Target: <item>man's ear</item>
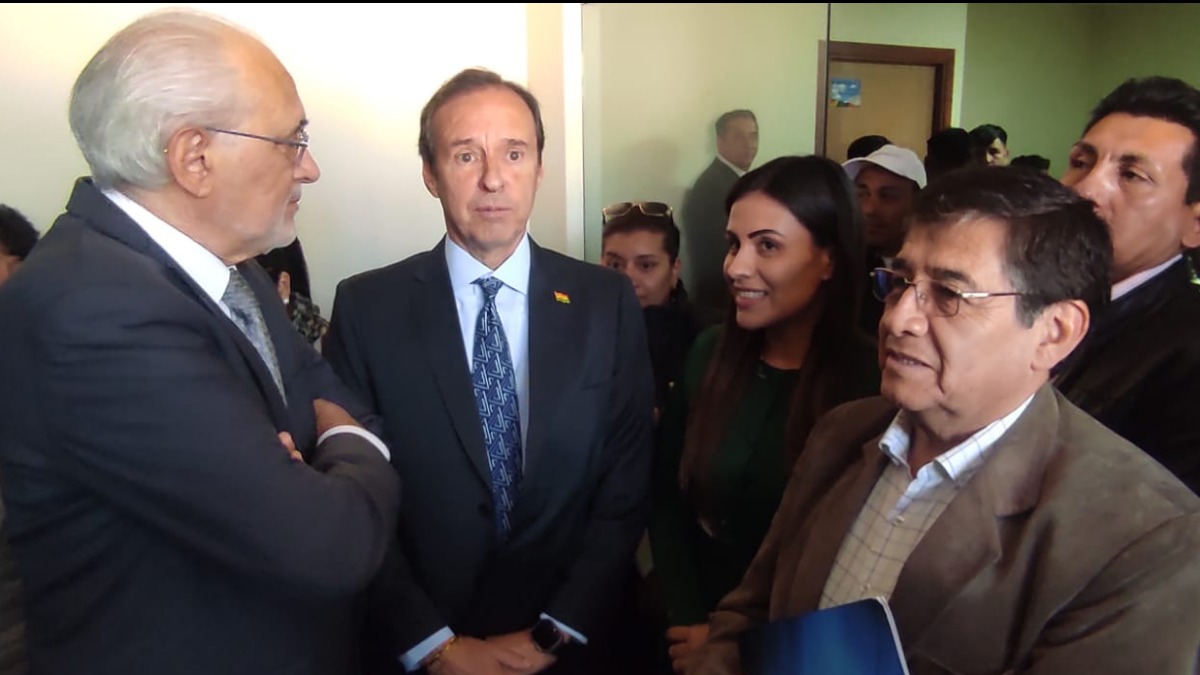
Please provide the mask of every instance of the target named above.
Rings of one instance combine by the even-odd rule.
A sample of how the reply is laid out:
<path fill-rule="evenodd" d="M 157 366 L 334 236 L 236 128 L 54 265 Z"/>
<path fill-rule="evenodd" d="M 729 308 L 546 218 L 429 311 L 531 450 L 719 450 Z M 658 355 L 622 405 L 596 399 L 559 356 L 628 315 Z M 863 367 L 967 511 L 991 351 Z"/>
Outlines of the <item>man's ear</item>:
<path fill-rule="evenodd" d="M 1034 329 L 1040 331 L 1040 340 L 1036 349 L 1032 366 L 1036 370 L 1049 372 L 1052 368 L 1067 357 L 1079 344 L 1086 334 L 1090 323 L 1090 313 L 1085 301 L 1075 299 L 1057 302 L 1044 308 L 1040 316 L 1035 320 Z"/>
<path fill-rule="evenodd" d="M 1185 249 L 1191 249 L 1200 247 L 1200 201 L 1189 204 L 1189 211 L 1190 219 L 1181 235 L 1181 246 Z"/>
<path fill-rule="evenodd" d="M 422 162 L 422 178 L 428 192 L 435 198 L 440 198 L 437 182 L 433 169 L 428 162 Z"/>
<path fill-rule="evenodd" d="M 277 283 L 277 291 L 284 304 L 288 304 L 291 293 L 291 281 L 290 274 L 286 271 L 281 271 Z"/>
<path fill-rule="evenodd" d="M 170 138 L 164 151 L 168 173 L 180 188 L 198 198 L 207 197 L 214 189 L 211 157 L 208 154 L 210 147 L 209 138 L 202 130 L 192 127 L 177 130 Z"/>

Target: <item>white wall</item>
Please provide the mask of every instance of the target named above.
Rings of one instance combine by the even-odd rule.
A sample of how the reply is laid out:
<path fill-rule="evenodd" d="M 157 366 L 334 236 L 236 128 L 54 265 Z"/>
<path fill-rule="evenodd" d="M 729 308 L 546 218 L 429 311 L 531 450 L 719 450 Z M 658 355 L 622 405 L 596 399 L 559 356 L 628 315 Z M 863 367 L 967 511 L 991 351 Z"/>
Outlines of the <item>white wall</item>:
<path fill-rule="evenodd" d="M 584 138 L 586 251 L 589 260 L 599 259 L 601 207 L 611 202 L 642 199 L 664 201 L 679 209 L 685 192 L 715 154 L 714 122 L 722 112 L 745 107 L 754 111 L 760 126 L 760 147 L 755 166 L 783 154 L 808 154 L 814 150 L 819 56 L 826 33 L 827 3 L 765 3 L 589 3 L 583 7 L 584 39 Z"/>
<path fill-rule="evenodd" d="M 580 128 L 580 16 L 578 4 L 346 4 L 186 3 L 237 22 L 261 36 L 293 74 L 310 120 L 313 152 L 323 172 L 319 182 L 307 188 L 296 223 L 309 260 L 316 300 L 327 313 L 336 283 L 346 276 L 391 262 L 432 246 L 445 230 L 440 208 L 423 187 L 416 147 L 420 107 L 443 81 L 465 66 L 485 66 L 530 87 L 545 105 L 548 169 L 531 225 L 532 234 L 549 247 L 582 257 L 581 187 Z M 74 178 L 88 173 L 69 131 L 66 112 L 70 88 L 81 68 L 110 35 L 140 15 L 164 4 L 110 4 L 0 4 L 0 149 L 0 201 L 20 209 L 44 231 L 63 208 Z"/>

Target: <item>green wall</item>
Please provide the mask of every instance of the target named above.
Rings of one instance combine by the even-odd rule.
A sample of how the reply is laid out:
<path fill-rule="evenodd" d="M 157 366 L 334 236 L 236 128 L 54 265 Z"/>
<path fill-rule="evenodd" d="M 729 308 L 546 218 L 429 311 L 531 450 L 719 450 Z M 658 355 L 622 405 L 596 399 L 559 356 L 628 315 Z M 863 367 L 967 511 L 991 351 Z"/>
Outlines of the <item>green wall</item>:
<path fill-rule="evenodd" d="M 1011 155 L 1040 154 L 1052 160 L 1051 173 L 1057 177 L 1064 168 L 1070 146 L 1078 137 L 1088 112 L 1098 99 L 1090 74 L 1095 65 L 1091 52 L 1091 8 L 1083 5 L 1057 4 L 1006 4 L 972 3 L 968 11 L 965 69 L 961 126 L 968 129 L 983 123 L 995 123 L 1007 129 Z"/>
<path fill-rule="evenodd" d="M 1149 3 L 1141 4 L 1092 5 L 1093 16 L 1091 49 L 1096 58 L 1092 81 L 1097 100 L 1127 78 L 1136 76 L 1159 75 L 1181 78 L 1196 86 L 1200 86 L 1200 60 L 1196 48 L 1196 30 L 1200 25 L 1200 5 L 1194 3 L 1173 5 Z"/>

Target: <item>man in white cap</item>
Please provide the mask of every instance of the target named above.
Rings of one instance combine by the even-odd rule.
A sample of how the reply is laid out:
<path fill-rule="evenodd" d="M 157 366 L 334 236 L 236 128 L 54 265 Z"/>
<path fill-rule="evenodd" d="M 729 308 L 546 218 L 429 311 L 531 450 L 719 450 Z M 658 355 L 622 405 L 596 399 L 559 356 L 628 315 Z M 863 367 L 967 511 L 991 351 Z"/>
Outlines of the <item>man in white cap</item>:
<path fill-rule="evenodd" d="M 855 185 L 864 221 L 864 236 L 867 255 L 866 267 L 868 271 L 878 267 L 886 267 L 898 251 L 904 239 L 906 219 L 912 211 L 918 194 L 927 184 L 923 162 L 912 150 L 891 144 L 887 144 L 866 156 L 849 160 L 842 165 Z M 868 291 L 861 302 L 860 326 L 868 335 L 875 336 L 883 307 Z"/>

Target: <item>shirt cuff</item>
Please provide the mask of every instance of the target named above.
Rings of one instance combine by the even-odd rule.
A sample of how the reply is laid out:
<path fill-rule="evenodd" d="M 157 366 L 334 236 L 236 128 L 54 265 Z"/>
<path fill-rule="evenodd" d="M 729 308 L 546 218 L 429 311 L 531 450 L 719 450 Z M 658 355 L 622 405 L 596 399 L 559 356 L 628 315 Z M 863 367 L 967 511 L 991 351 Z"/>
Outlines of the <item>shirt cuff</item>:
<path fill-rule="evenodd" d="M 587 642 L 587 638 L 580 633 L 559 621 L 553 617 L 543 612 L 540 617 L 552 621 L 559 629 L 561 631 L 567 634 L 575 641 L 586 646 Z"/>
<path fill-rule="evenodd" d="M 419 669 L 422 661 L 436 649 L 454 637 L 453 631 L 448 627 L 444 627 L 418 644 L 400 657 L 400 662 L 409 673 Z"/>
<path fill-rule="evenodd" d="M 386 445 L 374 434 L 361 427 L 350 425 L 338 425 L 329 429 L 318 438 L 318 444 L 322 443 L 329 437 L 339 433 L 351 433 L 359 436 L 368 441 L 390 462 L 390 452 Z"/>

